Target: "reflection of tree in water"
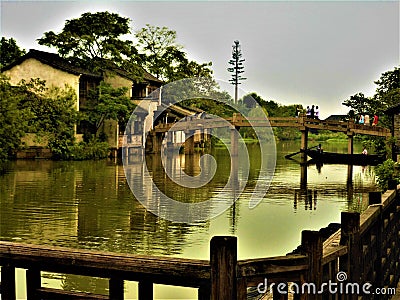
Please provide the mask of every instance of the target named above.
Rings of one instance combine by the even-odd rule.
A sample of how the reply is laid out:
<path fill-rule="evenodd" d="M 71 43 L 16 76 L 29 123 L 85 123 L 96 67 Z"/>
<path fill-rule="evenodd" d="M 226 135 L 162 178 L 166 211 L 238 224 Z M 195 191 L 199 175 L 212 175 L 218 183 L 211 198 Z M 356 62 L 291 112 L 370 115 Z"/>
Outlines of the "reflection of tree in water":
<path fill-rule="evenodd" d="M 103 278 L 91 277 L 75 275 L 66 274 L 62 276 L 61 283 L 61 287 L 63 290 L 76 292 L 95 293 L 93 294 L 108 295 L 108 280 Z"/>

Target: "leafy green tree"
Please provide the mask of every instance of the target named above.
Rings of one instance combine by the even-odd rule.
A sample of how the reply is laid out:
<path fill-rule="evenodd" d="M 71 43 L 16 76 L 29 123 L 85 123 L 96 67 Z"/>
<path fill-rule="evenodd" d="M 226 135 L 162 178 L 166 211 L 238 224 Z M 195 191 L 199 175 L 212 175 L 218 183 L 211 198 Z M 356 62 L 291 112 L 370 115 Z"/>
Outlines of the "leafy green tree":
<path fill-rule="evenodd" d="M 24 91 L 27 96 L 21 102 L 21 107 L 30 112 L 30 116 L 26 132 L 35 133 L 38 139 L 44 138 L 47 139 L 49 148 L 56 159 L 69 159 L 75 141 L 74 128 L 77 121 L 76 98 L 76 93 L 71 87 L 67 86 L 63 89 L 56 87 L 46 88 L 45 81 L 38 79 L 31 79 L 29 82 L 21 81 L 19 85 L 20 89 Z"/>
<path fill-rule="evenodd" d="M 88 106 L 89 108 L 82 112 L 81 120 L 87 121 L 92 129 L 90 133 L 96 135 L 104 121 L 111 119 L 117 121 L 122 129 L 128 121 L 131 114 L 134 110 L 135 106 L 127 95 L 127 88 L 114 88 L 109 84 L 102 81 L 96 90 L 91 92 L 89 96 L 89 102 Z"/>
<path fill-rule="evenodd" d="M 23 100 L 23 93 L 16 88 L 14 88 L 10 85 L 9 80 L 6 76 L 0 74 L 0 151 L 0 164 L 4 163 L 9 157 L 13 155 L 15 151 L 19 149 L 21 145 L 21 138 L 25 135 L 25 131 L 27 127 L 30 115 L 28 111 L 20 108 L 21 101 Z"/>
<path fill-rule="evenodd" d="M 24 49 L 20 49 L 15 40 L 15 39 L 11 38 L 7 39 L 3 36 L 0 41 L 0 69 L 10 64 L 20 57 L 26 53 Z"/>
<path fill-rule="evenodd" d="M 185 78 L 198 77 L 211 77 L 212 72 L 210 68 L 212 62 L 200 64 L 194 61 L 190 61 L 183 49 L 183 47 L 176 42 L 176 31 L 168 29 L 167 27 L 152 26 L 146 23 L 146 27 L 142 28 L 141 30 L 137 31 L 135 35 L 138 41 L 138 47 L 141 52 L 139 56 L 143 67 L 160 79 L 165 81 L 170 82 Z"/>
<path fill-rule="evenodd" d="M 364 114 L 366 113 L 371 114 L 375 112 L 379 106 L 379 103 L 375 100 L 377 99 L 365 97 L 365 95 L 361 92 L 354 95 L 350 96 L 350 98 L 344 101 L 342 104 L 351 108 L 354 114 Z"/>
<path fill-rule="evenodd" d="M 380 119 L 380 124 L 388 126 L 388 122 L 385 119 L 383 114 L 386 109 L 391 106 L 400 103 L 400 81 L 399 68 L 395 66 L 394 70 L 385 72 L 381 75 L 380 79 L 374 82 L 377 86 L 376 92 L 373 97 L 365 97 L 363 93 L 358 93 L 345 100 L 342 104 L 349 107 L 353 113 L 358 114 L 377 114 L 382 116 L 383 118 Z"/>
<path fill-rule="evenodd" d="M 109 60 L 114 63 L 121 64 L 125 58 L 130 57 L 137 52 L 131 41 L 125 40 L 121 40 L 122 36 L 130 33 L 130 19 L 122 17 L 115 13 L 111 13 L 107 12 L 84 13 L 77 19 L 66 20 L 64 27 L 61 32 L 57 34 L 52 31 L 45 32 L 43 37 L 38 40 L 39 44 L 51 47 L 55 47 L 60 55 L 66 58 L 70 58 L 82 64 L 87 68 L 103 66 Z"/>
<path fill-rule="evenodd" d="M 373 82 L 378 85 L 374 98 L 381 103 L 386 107 L 388 107 L 400 103 L 400 70 L 397 66 L 392 71 L 388 71 L 382 74 L 379 80 Z"/>

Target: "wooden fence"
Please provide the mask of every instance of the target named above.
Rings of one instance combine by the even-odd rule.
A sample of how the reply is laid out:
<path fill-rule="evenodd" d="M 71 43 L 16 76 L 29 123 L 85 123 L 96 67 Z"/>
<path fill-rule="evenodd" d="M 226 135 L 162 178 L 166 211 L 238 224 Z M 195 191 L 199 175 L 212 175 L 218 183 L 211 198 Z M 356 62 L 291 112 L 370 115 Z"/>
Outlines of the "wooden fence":
<path fill-rule="evenodd" d="M 0 242 L 1 290 L 2 300 L 16 299 L 15 268 L 26 269 L 27 299 L 124 299 L 124 280 L 137 281 L 139 285 L 139 299 L 153 299 L 153 284 L 163 284 L 198 288 L 198 299 L 219 299 L 223 300 L 246 299 L 250 288 L 254 292 L 271 293 L 274 299 L 288 299 L 288 294 L 295 292 L 292 299 L 388 299 L 394 291 L 400 275 L 400 198 L 397 193 L 400 187 L 390 182 L 390 190 L 383 194 L 375 192 L 369 194 L 370 205 L 361 215 L 357 213 L 343 212 L 341 216 L 341 228 L 323 242 L 323 231 L 302 231 L 302 243 L 295 252 L 286 256 L 255 259 L 237 260 L 237 237 L 213 237 L 210 243 L 210 260 L 200 260 L 111 253 L 6 242 Z M 109 296 L 74 292 L 41 287 L 41 271 L 109 278 Z"/>

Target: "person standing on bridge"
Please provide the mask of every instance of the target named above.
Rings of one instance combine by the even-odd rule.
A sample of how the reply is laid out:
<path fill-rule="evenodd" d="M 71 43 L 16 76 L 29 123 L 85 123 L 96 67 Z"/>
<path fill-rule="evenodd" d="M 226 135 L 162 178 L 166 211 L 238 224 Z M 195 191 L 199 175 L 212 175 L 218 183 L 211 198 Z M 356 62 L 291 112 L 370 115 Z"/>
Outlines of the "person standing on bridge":
<path fill-rule="evenodd" d="M 374 114 L 372 126 L 377 126 L 378 122 L 378 116 L 375 114 Z"/>
<path fill-rule="evenodd" d="M 369 114 L 366 114 L 365 117 L 364 121 L 364 125 L 370 125 L 370 119 Z"/>
<path fill-rule="evenodd" d="M 311 117 L 311 111 L 309 107 L 310 106 L 307 106 L 306 111 L 306 117 L 309 118 Z"/>
<path fill-rule="evenodd" d="M 359 124 L 363 125 L 364 123 L 364 115 L 360 115 Z"/>
<path fill-rule="evenodd" d="M 313 120 L 315 116 L 315 109 L 313 104 L 310 111 L 310 116 Z"/>
<path fill-rule="evenodd" d="M 319 119 L 319 106 L 316 106 L 315 109 L 315 119 Z"/>

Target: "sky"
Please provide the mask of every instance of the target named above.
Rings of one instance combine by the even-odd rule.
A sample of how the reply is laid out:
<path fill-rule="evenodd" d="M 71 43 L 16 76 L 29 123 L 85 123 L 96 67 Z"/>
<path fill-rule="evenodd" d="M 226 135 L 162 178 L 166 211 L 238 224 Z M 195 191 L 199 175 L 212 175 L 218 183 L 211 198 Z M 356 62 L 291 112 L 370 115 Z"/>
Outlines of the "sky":
<path fill-rule="evenodd" d="M 219 80 L 227 81 L 231 78 L 227 69 L 231 55 L 233 42 L 239 39 L 244 60 L 244 77 L 248 78 L 240 86 L 244 92 L 255 92 L 266 100 L 273 100 L 281 104 L 319 105 L 321 117 L 325 118 L 332 114 L 344 114 L 349 110 L 340 103 L 360 91 L 369 97 L 375 93 L 376 86 L 373 82 L 379 79 L 382 73 L 393 69 L 399 65 L 399 1 L 258 1 L 254 2 L 226 1 L 176 1 L 147 2 L 127 1 L 9 1 L 1 0 L 1 35 L 8 38 L 13 37 L 21 48 L 55 52 L 56 49 L 38 45 L 36 41 L 47 31 L 60 32 L 66 20 L 79 17 L 84 12 L 111 11 L 131 19 L 132 33 L 148 24 L 156 26 L 165 26 L 177 32 L 177 42 L 184 46 L 189 58 L 201 63 L 211 61 L 213 65 L 214 77 Z M 126 38 L 134 39 L 133 35 Z"/>

